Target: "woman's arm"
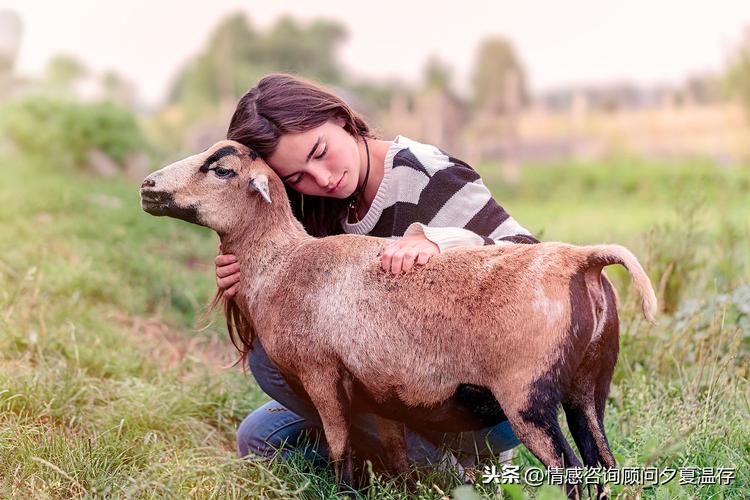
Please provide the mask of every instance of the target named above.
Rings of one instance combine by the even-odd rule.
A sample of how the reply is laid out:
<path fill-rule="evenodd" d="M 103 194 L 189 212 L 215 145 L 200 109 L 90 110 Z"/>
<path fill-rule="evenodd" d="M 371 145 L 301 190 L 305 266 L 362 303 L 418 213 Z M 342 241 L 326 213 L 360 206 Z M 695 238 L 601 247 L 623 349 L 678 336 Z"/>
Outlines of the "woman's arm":
<path fill-rule="evenodd" d="M 437 244 L 441 252 L 459 246 L 478 246 L 492 244 L 523 243 L 539 243 L 528 230 L 522 226 L 500 205 L 496 201 L 477 173 L 467 164 L 452 157 L 453 164 L 440 172 L 440 190 L 453 194 L 440 208 L 428 224 L 415 222 L 406 229 L 404 237 L 420 235 Z M 436 175 L 431 182 L 437 181 Z"/>
<path fill-rule="evenodd" d="M 410 224 L 403 237 L 420 235 L 437 245 L 441 251 L 460 246 L 480 246 L 485 245 L 518 243 L 527 244 L 540 243 L 530 233 L 508 215 L 507 223 L 487 235 L 483 235 L 464 228 L 454 227 L 433 227 L 418 223 Z"/>
<path fill-rule="evenodd" d="M 540 243 L 532 235 L 508 215 L 507 222 L 492 233 L 496 239 L 480 235 L 464 228 L 450 227 L 432 227 L 419 223 L 413 223 L 407 229 L 403 238 L 390 244 L 385 248 L 380 257 L 382 268 L 395 274 L 403 272 L 408 272 L 417 265 L 425 264 L 431 256 L 451 248 L 462 246 L 478 246 L 496 244 L 509 244 L 514 243 L 527 244 Z"/>
<path fill-rule="evenodd" d="M 429 183 L 431 196 L 426 198 L 424 190 L 420 195 L 418 211 L 423 215 L 428 214 L 429 224 L 417 222 L 410 224 L 404 232 L 403 238 L 390 244 L 381 255 L 381 264 L 384 270 L 396 273 L 411 270 L 415 264 L 424 264 L 433 255 L 454 247 L 517 243 L 528 244 L 539 243 L 535 238 L 496 202 L 476 171 L 467 164 L 451 157 L 448 166 L 432 173 Z"/>

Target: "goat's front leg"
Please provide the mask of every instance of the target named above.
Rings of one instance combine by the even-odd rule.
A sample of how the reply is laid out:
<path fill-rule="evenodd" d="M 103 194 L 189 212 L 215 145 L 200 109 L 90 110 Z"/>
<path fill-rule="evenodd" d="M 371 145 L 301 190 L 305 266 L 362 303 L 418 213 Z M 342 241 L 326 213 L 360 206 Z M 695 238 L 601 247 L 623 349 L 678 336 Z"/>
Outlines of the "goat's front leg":
<path fill-rule="evenodd" d="M 353 487 L 353 478 L 350 433 L 352 383 L 347 373 L 342 374 L 337 369 L 322 369 L 307 371 L 299 376 L 304 388 L 317 410 L 322 422 L 330 457 L 333 463 L 337 484 L 341 486 Z"/>

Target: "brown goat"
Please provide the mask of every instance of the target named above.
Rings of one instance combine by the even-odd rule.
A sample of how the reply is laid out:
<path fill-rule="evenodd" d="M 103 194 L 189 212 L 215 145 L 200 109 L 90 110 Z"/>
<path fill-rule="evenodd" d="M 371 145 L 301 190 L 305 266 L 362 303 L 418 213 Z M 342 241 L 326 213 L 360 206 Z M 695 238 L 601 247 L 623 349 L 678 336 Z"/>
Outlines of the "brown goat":
<path fill-rule="evenodd" d="M 601 271 L 605 265 L 620 264 L 627 268 L 641 296 L 644 316 L 653 322 L 657 302 L 650 281 L 633 254 L 619 245 L 575 246 L 560 243 L 514 244 L 450 250 L 435 256 L 420 269 L 403 275 L 391 275 L 381 269 L 378 257 L 387 240 L 365 236 L 343 235 L 319 239 L 309 236 L 292 215 L 282 182 L 265 163 L 239 142 L 223 141 L 202 152 L 148 175 L 141 188 L 142 208 L 153 215 L 167 215 L 212 228 L 219 234 L 224 251 L 236 255 L 242 271 L 239 292 L 226 306 L 230 335 L 245 357 L 256 332 L 273 363 L 302 397 L 309 397 L 320 414 L 338 482 L 351 482 L 349 421 L 352 412 L 367 411 L 379 415 L 379 431 L 392 469 L 400 474 L 408 469 L 403 425 L 453 431 L 476 429 L 491 423 L 455 399 L 456 389 L 463 383 L 489 389 L 502 410 L 499 418 L 507 418 L 519 439 L 547 467 L 581 467 L 557 422 L 557 406 L 563 404 L 570 429 L 586 466 L 616 466 L 603 427 L 605 403 L 619 348 L 617 305 L 614 289 Z M 581 495 L 580 486 L 568 490 L 569 495 Z"/>

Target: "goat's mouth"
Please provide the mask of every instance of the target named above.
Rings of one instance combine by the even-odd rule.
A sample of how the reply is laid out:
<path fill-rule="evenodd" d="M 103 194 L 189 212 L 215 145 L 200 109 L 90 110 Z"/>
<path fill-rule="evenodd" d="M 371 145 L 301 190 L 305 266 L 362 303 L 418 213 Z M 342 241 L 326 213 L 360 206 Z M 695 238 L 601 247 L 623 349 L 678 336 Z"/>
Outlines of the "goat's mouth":
<path fill-rule="evenodd" d="M 164 191 L 155 191 L 151 190 L 141 189 L 140 193 L 142 204 L 147 204 L 145 203 L 156 205 L 165 204 L 173 200 L 172 195 Z"/>
<path fill-rule="evenodd" d="M 141 189 L 140 193 L 141 197 L 141 206 L 144 211 L 152 215 L 159 216 L 167 216 L 187 221 L 194 224 L 203 225 L 200 221 L 198 212 L 197 205 L 192 205 L 185 207 L 176 204 L 172 195 L 163 191 L 153 191 Z"/>

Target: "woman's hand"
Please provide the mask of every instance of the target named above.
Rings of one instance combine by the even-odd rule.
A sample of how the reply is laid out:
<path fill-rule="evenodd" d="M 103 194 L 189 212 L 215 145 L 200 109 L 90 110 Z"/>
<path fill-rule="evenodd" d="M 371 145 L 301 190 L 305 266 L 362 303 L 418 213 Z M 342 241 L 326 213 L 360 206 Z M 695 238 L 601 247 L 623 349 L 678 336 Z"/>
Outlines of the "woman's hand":
<path fill-rule="evenodd" d="M 440 253 L 438 245 L 429 240 L 423 234 L 405 237 L 390 244 L 384 249 L 380 256 L 381 265 L 384 270 L 396 274 L 403 272 L 408 272 L 412 270 L 415 264 L 420 265 L 425 265 L 431 256 Z"/>
<path fill-rule="evenodd" d="M 235 256 L 231 254 L 220 254 L 215 259 L 217 282 L 218 287 L 224 290 L 224 297 L 231 298 L 236 294 L 240 278 L 240 267 Z"/>

